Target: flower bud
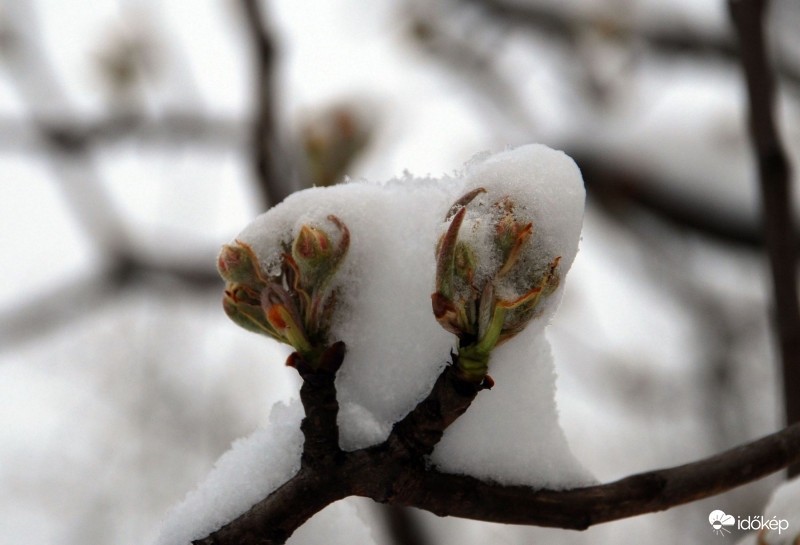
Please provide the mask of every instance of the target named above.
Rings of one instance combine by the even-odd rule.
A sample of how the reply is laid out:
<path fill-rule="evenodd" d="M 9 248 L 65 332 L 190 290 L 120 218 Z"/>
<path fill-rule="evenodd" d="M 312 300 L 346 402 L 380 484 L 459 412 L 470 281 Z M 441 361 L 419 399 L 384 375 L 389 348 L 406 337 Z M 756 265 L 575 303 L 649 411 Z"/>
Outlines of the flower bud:
<path fill-rule="evenodd" d="M 219 255 L 217 264 L 219 273 L 225 281 L 248 285 L 262 285 L 265 283 L 262 277 L 257 258 L 251 248 L 245 244 L 235 240 L 236 245 L 223 245 L 222 249 Z"/>
<path fill-rule="evenodd" d="M 267 312 L 267 320 L 284 342 L 292 346 L 302 355 L 310 351 L 311 347 L 309 341 L 300 322 L 299 324 L 296 315 L 282 304 L 277 304 L 270 307 Z"/>
<path fill-rule="evenodd" d="M 513 201 L 507 196 L 496 202 L 486 214 L 466 220 L 468 206 L 485 189 L 479 188 L 460 198 L 451 208 L 446 217 L 450 222 L 436 249 L 437 268 L 436 277 L 436 291 L 432 296 L 433 315 L 445 329 L 458 336 L 458 354 L 454 361 L 462 378 L 476 382 L 483 381 L 487 373 L 489 357 L 494 347 L 517 334 L 540 312 L 539 303 L 558 287 L 559 277 L 557 269 L 560 256 L 550 263 L 544 262 L 529 239 L 534 236 L 533 223 L 524 221 L 515 213 Z M 464 222 L 472 223 L 468 236 L 460 237 Z M 489 231 L 477 229 L 481 222 L 491 222 Z"/>
<path fill-rule="evenodd" d="M 328 334 L 335 293 L 329 289 L 330 282 L 349 249 L 349 230 L 335 215 L 327 218 L 339 230 L 338 242 L 332 243 L 330 235 L 322 228 L 303 225 L 291 245 L 291 254 L 282 254 L 280 270 L 270 275 L 264 274 L 254 253 L 249 246 L 238 241 L 233 245 L 225 245 L 219 255 L 218 268 L 222 277 L 228 281 L 222 304 L 226 313 L 234 322 L 247 330 L 266 335 L 292 346 L 308 367 L 316 369 L 329 343 Z"/>
<path fill-rule="evenodd" d="M 293 255 L 295 259 L 310 260 L 319 260 L 323 259 L 327 256 L 330 244 L 328 237 L 323 230 L 303 225 L 300 232 L 293 245 Z"/>
<path fill-rule="evenodd" d="M 349 230 L 337 217 L 331 215 L 327 219 L 334 224 L 341 233 L 337 244 L 333 245 L 327 233 L 320 228 L 303 225 L 300 230 L 292 245 L 291 257 L 296 265 L 300 284 L 308 292 L 324 292 L 329 282 L 339 267 L 349 248 Z"/>
<path fill-rule="evenodd" d="M 234 294 L 227 290 L 223 299 L 223 308 L 226 314 L 234 323 L 247 330 L 255 333 L 264 334 L 275 337 L 271 327 L 265 318 L 260 305 L 255 305 L 243 300 L 237 300 Z"/>

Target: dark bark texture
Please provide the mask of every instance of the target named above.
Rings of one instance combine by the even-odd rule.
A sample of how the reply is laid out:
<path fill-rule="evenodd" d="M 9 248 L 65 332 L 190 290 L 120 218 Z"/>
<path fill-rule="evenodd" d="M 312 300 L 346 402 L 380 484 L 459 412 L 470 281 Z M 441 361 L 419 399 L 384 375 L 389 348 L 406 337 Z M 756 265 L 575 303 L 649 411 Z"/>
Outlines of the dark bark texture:
<path fill-rule="evenodd" d="M 447 366 L 438 378 L 429 395 L 395 426 L 387 440 L 380 445 L 346 453 L 339 448 L 336 426 L 335 372 L 305 373 L 300 396 L 308 414 L 301 425 L 306 439 L 300 472 L 246 513 L 193 545 L 270 545 L 282 543 L 311 516 L 333 502 L 351 495 L 368 497 L 378 502 L 424 509 L 441 516 L 455 516 L 495 522 L 581 529 L 600 523 L 665 509 L 720 493 L 765 476 L 800 460 L 800 424 L 748 444 L 691 464 L 634 475 L 612 483 L 561 491 L 502 485 L 467 476 L 444 473 L 426 464 L 426 459 L 448 426 L 466 411 L 482 387 L 458 378 L 452 366 Z"/>

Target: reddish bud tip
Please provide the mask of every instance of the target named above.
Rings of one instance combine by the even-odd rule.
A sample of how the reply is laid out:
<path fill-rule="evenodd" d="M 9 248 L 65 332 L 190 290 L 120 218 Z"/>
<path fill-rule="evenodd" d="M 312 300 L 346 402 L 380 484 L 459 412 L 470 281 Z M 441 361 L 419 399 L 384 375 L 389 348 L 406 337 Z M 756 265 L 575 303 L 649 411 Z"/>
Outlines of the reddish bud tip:
<path fill-rule="evenodd" d="M 269 308 L 267 315 L 267 319 L 272 326 L 279 330 L 285 330 L 289 327 L 286 322 L 284 318 L 284 313 L 286 313 L 286 309 L 281 305 L 274 305 Z"/>

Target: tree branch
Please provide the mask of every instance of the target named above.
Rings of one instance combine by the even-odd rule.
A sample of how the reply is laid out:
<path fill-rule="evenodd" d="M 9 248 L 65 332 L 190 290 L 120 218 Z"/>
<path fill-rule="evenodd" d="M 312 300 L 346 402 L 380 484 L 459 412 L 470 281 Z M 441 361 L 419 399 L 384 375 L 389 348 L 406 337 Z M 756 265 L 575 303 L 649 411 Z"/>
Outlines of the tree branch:
<path fill-rule="evenodd" d="M 437 379 L 429 395 L 413 410 L 395 425 L 386 443 L 390 450 L 401 455 L 419 458 L 430 454 L 440 440 L 446 428 L 466 411 L 482 387 L 478 384 L 467 382 L 458 378 L 453 366 L 447 366 Z"/>
<path fill-rule="evenodd" d="M 110 301 L 122 290 L 143 285 L 156 288 L 160 283 L 173 292 L 176 283 L 181 287 L 208 293 L 210 289 L 218 291 L 223 283 L 213 266 L 205 266 L 214 262 L 210 259 L 201 259 L 202 264 L 155 261 L 137 253 L 119 252 L 108 256 L 102 270 L 73 281 L 68 281 L 34 296 L 27 294 L 24 299 L 9 308 L 0 310 L 0 344 L 8 348 L 45 334 L 74 320 L 76 316 L 85 315 Z"/>
<path fill-rule="evenodd" d="M 768 475 L 800 460 L 800 423 L 775 434 L 694 463 L 635 475 L 607 484 L 562 491 L 534 489 L 522 486 L 504 486 L 461 475 L 444 474 L 434 471 L 420 472 L 409 479 L 418 481 L 419 485 L 408 489 L 396 500 L 400 503 L 426 509 L 442 516 L 456 516 L 486 521 L 577 529 L 583 529 L 596 524 L 662 510 L 718 494 Z"/>
<path fill-rule="evenodd" d="M 281 543 L 312 515 L 334 501 L 352 495 L 368 497 L 378 502 L 421 508 L 442 516 L 455 516 L 495 522 L 581 529 L 600 523 L 665 509 L 720 493 L 760 478 L 800 460 L 800 424 L 745 445 L 691 464 L 634 475 L 612 483 L 561 491 L 502 485 L 468 476 L 443 473 L 426 467 L 424 453 L 430 452 L 447 426 L 466 410 L 480 387 L 460 381 L 448 366 L 437 380 L 430 394 L 395 427 L 386 442 L 377 446 L 345 453 L 330 444 L 326 453 L 318 444 L 312 446 L 317 455 L 308 458 L 308 442 L 304 448 L 303 464 L 299 473 L 246 513 L 206 538 L 196 541 L 194 545 L 269 545 Z M 312 407 L 316 401 L 309 400 L 303 404 Z"/>
<path fill-rule="evenodd" d="M 8 69 L 11 76 L 9 80 L 15 88 L 20 99 L 30 112 L 31 123 L 46 146 L 47 153 L 45 157 L 54 177 L 62 181 L 59 185 L 76 220 L 102 253 L 110 253 L 117 245 L 128 244 L 129 236 L 116 213 L 112 202 L 104 188 L 90 148 L 82 141 L 66 139 L 48 121 L 55 111 L 60 115 L 73 110 L 69 102 L 67 94 L 58 80 L 56 73 L 35 35 L 38 30 L 35 6 L 21 1 L 9 9 L 10 23 L 15 33 L 14 45 L 4 57 L 4 68 Z"/>
<path fill-rule="evenodd" d="M 292 478 L 240 517 L 200 540 L 193 541 L 193 545 L 276 545 L 284 543 L 292 533 L 316 513 L 328 505 L 349 495 L 346 483 L 337 481 L 338 473 L 320 473 L 307 466 L 303 468 Z"/>
<path fill-rule="evenodd" d="M 769 69 L 764 32 L 764 21 L 768 0 L 729 0 L 731 16 L 739 37 L 742 62 L 748 90 L 750 135 L 757 158 L 761 192 L 765 239 L 771 267 L 776 322 L 782 360 L 785 410 L 788 423 L 800 422 L 800 310 L 796 275 L 797 244 L 791 210 L 792 200 L 789 165 L 775 127 L 773 106 L 775 93 L 774 81 Z M 791 476 L 800 473 L 800 464 L 789 469 Z"/>
<path fill-rule="evenodd" d="M 316 371 L 305 364 L 295 352 L 290 358 L 303 380 L 300 392 L 300 397 L 306 415 L 300 425 L 304 436 L 304 447 L 301 464 L 305 467 L 325 468 L 328 472 L 331 466 L 340 463 L 343 453 L 339 447 L 339 437 L 337 420 L 339 408 L 335 386 L 335 376 L 343 361 L 345 353 L 345 344 L 339 341 L 327 349 L 321 357 L 321 364 Z"/>
<path fill-rule="evenodd" d="M 466 410 L 480 387 L 459 379 L 449 366 L 441 373 L 429 395 L 396 426 L 387 441 L 377 446 L 346 453 L 339 449 L 336 416 L 338 405 L 335 400 L 334 377 L 344 355 L 343 343 L 336 343 L 327 351 L 319 370 L 312 371 L 303 366 L 301 361 L 290 357 L 304 380 L 300 396 L 307 414 L 301 425 L 305 438 L 300 472 L 248 512 L 202 540 L 195 541 L 193 545 L 265 545 L 281 543 L 309 517 L 333 501 L 352 495 L 366 496 L 380 502 L 390 502 L 406 485 L 401 477 L 416 474 L 411 471 L 424 469 L 423 453 L 429 453 L 446 428 Z M 291 501 L 302 501 L 305 495 L 315 497 L 310 506 L 305 504 L 295 512 L 291 507 Z"/>
<path fill-rule="evenodd" d="M 576 33 L 581 27 L 614 25 L 615 20 L 597 16 L 571 15 L 562 10 L 555 9 L 529 2 L 514 2 L 506 0 L 457 0 L 462 3 L 477 5 L 491 17 L 508 24 L 525 27 L 570 41 L 574 40 Z M 655 52 L 671 55 L 689 55 L 696 57 L 703 55 L 736 63 L 738 54 L 735 42 L 729 36 L 697 31 L 680 25 L 664 25 L 652 27 L 637 27 L 625 23 L 620 19 L 618 23 L 622 32 L 633 39 L 646 45 Z M 785 61 L 780 61 L 777 68 L 781 77 L 795 85 L 800 85 L 800 67 Z"/>
<path fill-rule="evenodd" d="M 255 110 L 252 137 L 252 151 L 257 183 L 261 190 L 267 206 L 271 206 L 280 202 L 293 191 L 285 177 L 281 175 L 279 145 L 276 129 L 275 104 L 273 69 L 275 53 L 274 42 L 265 22 L 265 15 L 259 0 L 243 0 L 247 24 L 256 58 L 256 85 Z"/>
<path fill-rule="evenodd" d="M 687 229 L 727 244 L 733 244 L 752 250 L 760 250 L 764 247 L 763 238 L 756 224 L 749 221 L 736 211 L 727 212 L 714 207 L 713 203 L 698 201 L 671 189 L 675 184 L 668 180 L 661 180 L 615 161 L 610 161 L 591 150 L 573 150 L 568 152 L 579 163 L 588 190 L 595 203 L 613 211 L 617 215 L 630 210 L 641 211 L 654 215 L 678 228 Z M 235 149 L 239 147 L 246 137 L 245 126 L 240 120 L 208 117 L 200 114 L 167 113 L 157 118 L 150 119 L 135 115 L 113 117 L 89 122 L 66 119 L 49 122 L 49 126 L 60 134 L 62 139 L 80 141 L 82 146 L 103 145 L 128 140 L 159 146 L 182 146 L 187 144 Z M 0 151 L 28 151 L 41 145 L 41 137 L 23 122 L 0 118 Z"/>

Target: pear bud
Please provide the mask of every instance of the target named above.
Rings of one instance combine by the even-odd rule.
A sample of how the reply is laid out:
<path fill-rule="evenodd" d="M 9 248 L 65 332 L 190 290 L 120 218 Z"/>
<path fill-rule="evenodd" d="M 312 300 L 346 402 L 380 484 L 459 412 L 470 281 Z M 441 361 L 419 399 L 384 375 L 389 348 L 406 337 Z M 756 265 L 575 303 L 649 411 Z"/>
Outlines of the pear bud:
<path fill-rule="evenodd" d="M 306 225 L 302 226 L 292 245 L 291 256 L 297 268 L 300 284 L 311 296 L 312 292 L 323 293 L 334 274 L 343 260 L 349 247 L 349 232 L 346 226 L 335 216 L 329 216 L 328 220 L 335 224 L 341 232 L 338 242 L 334 246 L 329 236 L 323 229 Z"/>
<path fill-rule="evenodd" d="M 454 361 L 461 379 L 480 383 L 486 376 L 490 354 L 496 346 L 520 332 L 540 311 L 540 301 L 554 292 L 560 282 L 557 270 L 560 257 L 549 264 L 545 263 L 530 240 L 533 235 L 533 223 L 524 221 L 515 213 L 513 200 L 507 196 L 494 203 L 491 210 L 484 209 L 484 214 L 471 214 L 467 221 L 467 209 L 473 200 L 485 190 L 479 188 L 468 193 L 456 201 L 448 212 L 445 220 L 450 222 L 436 247 L 436 291 L 432 296 L 433 315 L 445 329 L 458 336 L 458 353 Z M 492 228 L 475 237 L 475 228 L 486 221 Z M 492 256 L 490 263 L 480 263 L 478 256 Z M 476 274 L 479 265 L 489 269 Z M 528 271 L 532 263 L 536 264 L 532 273 Z"/>
<path fill-rule="evenodd" d="M 222 249 L 218 257 L 217 265 L 219 273 L 225 281 L 241 284 L 253 286 L 266 284 L 259 268 L 258 260 L 250 247 L 243 243 L 236 241 L 236 245 L 223 245 Z"/>

